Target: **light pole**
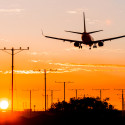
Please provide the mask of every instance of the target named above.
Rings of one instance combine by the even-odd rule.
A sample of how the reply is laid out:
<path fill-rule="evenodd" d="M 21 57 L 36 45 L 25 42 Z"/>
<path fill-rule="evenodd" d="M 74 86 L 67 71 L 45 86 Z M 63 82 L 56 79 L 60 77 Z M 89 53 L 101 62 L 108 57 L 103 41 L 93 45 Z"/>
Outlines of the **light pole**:
<path fill-rule="evenodd" d="M 13 78 L 14 64 L 14 55 L 17 55 L 15 54 L 22 52 L 20 51 L 29 50 L 29 47 L 26 48 L 28 49 L 22 49 L 21 47 L 18 49 L 14 49 L 12 46 L 12 49 L 6 49 L 4 46 L 4 49 L 0 49 L 1 50 L 11 55 L 12 55 L 12 103 L 11 107 L 12 105 L 11 109 L 13 113 Z M 11 53 L 7 52 L 10 51 L 11 51 Z M 15 53 L 13 52 L 18 51 Z"/>
<path fill-rule="evenodd" d="M 65 101 L 65 84 L 68 83 L 74 83 L 69 81 L 70 82 L 56 82 L 55 80 L 55 83 L 63 83 L 64 85 L 64 103 Z"/>
<path fill-rule="evenodd" d="M 45 69 L 44 69 L 44 76 L 45 88 L 45 112 L 46 110 L 46 90 L 47 92 L 46 87 L 47 89 L 46 85 L 46 81 L 47 77 L 46 78 L 47 71 L 51 71 L 49 72 L 53 71 L 57 71 L 57 68 L 56 70 L 50 69 L 49 70 Z M 43 70 L 37 70 L 39 71 L 43 71 Z"/>
<path fill-rule="evenodd" d="M 45 112 L 46 110 L 46 69 L 44 69 L 45 77 Z"/>
<path fill-rule="evenodd" d="M 108 89 L 92 89 L 98 91 L 99 91 L 100 95 L 100 102 L 102 99 L 102 90 L 105 91 L 106 90 L 110 90 Z"/>
<path fill-rule="evenodd" d="M 124 91 L 125 89 L 113 89 L 116 90 L 122 91 L 122 95 L 121 93 L 122 97 L 122 111 L 124 111 Z"/>
<path fill-rule="evenodd" d="M 76 100 L 78 97 L 78 90 L 85 90 L 83 89 L 72 89 L 70 90 L 75 90 L 76 92 Z"/>

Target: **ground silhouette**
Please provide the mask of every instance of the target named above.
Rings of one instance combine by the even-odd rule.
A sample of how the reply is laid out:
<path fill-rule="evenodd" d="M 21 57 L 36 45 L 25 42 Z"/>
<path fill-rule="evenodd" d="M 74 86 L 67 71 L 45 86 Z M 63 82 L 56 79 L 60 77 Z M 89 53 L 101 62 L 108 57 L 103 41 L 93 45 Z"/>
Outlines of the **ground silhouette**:
<path fill-rule="evenodd" d="M 31 117 L 26 117 L 23 115 L 20 117 L 19 117 L 18 121 L 11 123 L 6 123 L 6 125 L 63 125 L 65 124 L 74 125 L 94 124 L 111 124 L 116 123 L 120 124 L 121 123 L 125 123 L 124 116 L 122 116 L 122 112 L 115 109 L 114 108 L 111 104 L 108 103 L 108 98 L 107 98 L 102 101 L 98 98 L 86 97 L 88 98 L 78 98 L 80 99 L 71 98 L 69 102 L 63 102 L 65 101 L 54 103 L 49 110 L 45 112 L 44 111 L 37 113 L 39 112 L 32 112 Z M 33 115 L 36 113 L 38 115 Z"/>

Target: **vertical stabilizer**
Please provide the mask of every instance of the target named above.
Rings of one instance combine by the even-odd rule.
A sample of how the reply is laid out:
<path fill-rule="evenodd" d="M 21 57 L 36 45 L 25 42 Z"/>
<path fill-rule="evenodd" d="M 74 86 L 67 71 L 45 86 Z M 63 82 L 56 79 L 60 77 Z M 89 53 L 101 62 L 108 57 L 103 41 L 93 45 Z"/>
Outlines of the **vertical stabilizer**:
<path fill-rule="evenodd" d="M 86 28 L 85 17 L 85 13 L 83 11 L 83 15 L 84 25 L 84 32 L 86 32 Z"/>

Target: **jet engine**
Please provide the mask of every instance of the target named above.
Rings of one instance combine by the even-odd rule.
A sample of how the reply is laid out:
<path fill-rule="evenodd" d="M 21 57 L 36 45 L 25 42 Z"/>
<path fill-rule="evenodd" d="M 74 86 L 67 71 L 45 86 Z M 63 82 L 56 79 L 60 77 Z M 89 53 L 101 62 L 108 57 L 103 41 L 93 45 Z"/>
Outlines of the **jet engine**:
<path fill-rule="evenodd" d="M 102 41 L 98 43 L 98 46 L 103 46 L 104 44 Z"/>
<path fill-rule="evenodd" d="M 79 47 L 79 43 L 75 42 L 74 45 L 75 47 Z"/>

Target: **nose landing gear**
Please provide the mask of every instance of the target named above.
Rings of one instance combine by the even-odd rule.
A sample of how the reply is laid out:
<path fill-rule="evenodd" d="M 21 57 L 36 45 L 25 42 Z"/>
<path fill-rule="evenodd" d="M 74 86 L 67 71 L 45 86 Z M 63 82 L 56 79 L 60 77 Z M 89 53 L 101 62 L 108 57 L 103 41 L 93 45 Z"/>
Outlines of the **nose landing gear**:
<path fill-rule="evenodd" d="M 89 50 L 91 50 L 91 45 L 89 45 Z"/>
<path fill-rule="evenodd" d="M 94 43 L 93 48 L 97 48 L 96 43 L 95 45 Z"/>

